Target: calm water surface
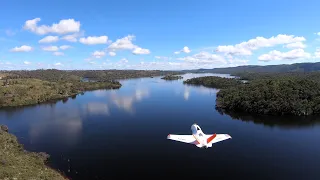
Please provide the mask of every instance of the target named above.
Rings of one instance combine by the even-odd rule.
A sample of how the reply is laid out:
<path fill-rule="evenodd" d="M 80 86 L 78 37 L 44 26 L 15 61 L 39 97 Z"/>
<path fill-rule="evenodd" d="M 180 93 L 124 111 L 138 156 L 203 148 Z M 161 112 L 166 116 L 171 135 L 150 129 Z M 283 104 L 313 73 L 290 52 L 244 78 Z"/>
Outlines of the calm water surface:
<path fill-rule="evenodd" d="M 320 124 L 316 121 L 317 117 L 307 119 L 270 117 L 271 116 L 255 117 L 241 114 L 222 114 L 215 110 L 215 95 L 218 90 L 201 87 L 183 85 L 182 80 L 168 81 L 156 77 L 127 80 L 120 81 L 124 85 L 118 90 L 101 90 L 89 92 L 67 101 L 14 109 L 0 110 L 0 124 L 7 124 L 9 129 L 29 151 L 46 152 L 51 155 L 50 166 L 60 170 L 69 177 L 76 180 L 81 179 L 94 180 L 92 179 L 157 178 L 175 179 L 180 178 L 196 178 L 200 177 L 212 179 L 217 177 L 225 179 L 297 179 L 320 180 Z M 193 145 L 166 140 L 168 133 L 183 134 L 191 134 L 190 126 L 194 123 L 198 123 L 205 133 L 229 133 L 234 138 L 216 144 L 213 148 L 201 149 Z M 184 79 L 203 75 L 185 74 Z"/>

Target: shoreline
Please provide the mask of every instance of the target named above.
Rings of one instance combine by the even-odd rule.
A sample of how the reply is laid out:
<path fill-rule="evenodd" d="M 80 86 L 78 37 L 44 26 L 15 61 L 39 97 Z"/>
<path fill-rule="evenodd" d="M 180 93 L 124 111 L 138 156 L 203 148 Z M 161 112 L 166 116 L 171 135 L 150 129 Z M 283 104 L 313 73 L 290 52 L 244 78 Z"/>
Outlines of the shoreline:
<path fill-rule="evenodd" d="M 19 142 L 17 137 L 9 132 L 7 126 L 0 125 L 0 144 L 2 148 L 0 150 L 0 166 L 2 170 L 0 173 L 0 179 L 33 179 L 38 180 L 42 179 L 65 180 L 69 180 L 69 178 L 61 172 L 50 167 L 47 162 L 50 157 L 51 156 L 43 152 L 30 152 L 24 149 L 23 145 Z"/>

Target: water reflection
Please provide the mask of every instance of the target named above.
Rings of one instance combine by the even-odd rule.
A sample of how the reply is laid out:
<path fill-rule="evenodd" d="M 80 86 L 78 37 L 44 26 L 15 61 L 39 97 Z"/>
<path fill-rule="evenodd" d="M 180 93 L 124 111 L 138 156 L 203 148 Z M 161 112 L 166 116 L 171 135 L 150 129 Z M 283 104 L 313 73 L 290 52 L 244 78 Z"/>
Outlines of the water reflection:
<path fill-rule="evenodd" d="M 65 145 L 71 146 L 77 143 L 79 139 L 79 135 L 81 134 L 82 126 L 83 121 L 81 117 L 80 110 L 76 109 L 71 110 L 69 109 L 64 111 L 60 109 L 48 114 L 50 116 L 46 116 L 41 117 L 41 122 L 40 120 L 30 123 L 29 133 L 30 143 L 47 143 L 48 139 L 44 141 L 43 137 L 51 136 L 48 143 L 52 144 L 57 144 L 67 146 Z"/>
<path fill-rule="evenodd" d="M 183 96 L 185 101 L 188 101 L 191 95 L 191 94 L 196 93 L 204 95 L 211 95 L 215 96 L 216 94 L 219 90 L 220 89 L 208 88 L 207 88 L 203 86 L 188 85 L 184 85 L 183 90 Z"/>
<path fill-rule="evenodd" d="M 136 89 L 134 93 L 130 95 L 122 95 L 116 92 L 110 94 L 112 102 L 119 108 L 120 108 L 128 112 L 129 113 L 134 113 L 134 109 L 133 106 L 135 102 L 138 102 L 149 96 L 149 92 L 148 89 Z"/>
<path fill-rule="evenodd" d="M 96 97 L 100 97 L 100 98 L 104 97 L 107 104 L 108 102 L 109 106 L 112 104 L 121 109 L 129 113 L 134 113 L 134 104 L 141 101 L 146 98 L 150 96 L 150 92 L 148 88 L 145 87 L 135 86 L 134 90 L 129 94 L 125 92 L 118 90 L 109 91 L 103 90 L 96 91 L 92 92 Z M 107 109 L 108 104 L 103 105 L 104 108 L 102 108 L 101 103 L 99 108 L 97 104 L 95 108 L 106 109 Z"/>
<path fill-rule="evenodd" d="M 265 126 L 272 127 L 277 127 L 285 129 L 291 129 L 302 128 L 306 127 L 319 126 L 320 124 L 320 117 L 318 116 L 309 116 L 305 117 L 291 116 L 278 116 L 258 115 L 254 115 L 247 113 L 241 112 L 232 112 L 219 109 L 215 109 L 222 115 L 226 115 L 230 117 L 234 120 L 240 120 L 246 122 L 252 122 L 255 124 L 261 124 Z"/>
<path fill-rule="evenodd" d="M 85 108 L 89 114 L 98 114 L 109 115 L 110 113 L 110 111 L 108 105 L 109 104 L 97 102 L 90 102 L 85 105 Z"/>

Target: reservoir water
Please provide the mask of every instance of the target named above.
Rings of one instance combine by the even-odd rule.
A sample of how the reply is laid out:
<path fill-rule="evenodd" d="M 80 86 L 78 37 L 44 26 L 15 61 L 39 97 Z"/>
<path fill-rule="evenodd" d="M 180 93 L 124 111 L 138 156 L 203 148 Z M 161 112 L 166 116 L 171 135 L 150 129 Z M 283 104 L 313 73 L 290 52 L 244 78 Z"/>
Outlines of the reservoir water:
<path fill-rule="evenodd" d="M 193 178 L 251 179 L 268 180 L 272 179 L 291 180 L 295 179 L 312 180 L 320 180 L 320 117 L 305 118 L 289 117 L 256 116 L 235 113 L 229 114 L 219 113 L 215 108 L 215 101 L 217 89 L 184 85 L 182 80 L 168 81 L 155 77 L 124 80 L 120 80 L 123 86 L 118 90 L 100 90 L 88 92 L 82 95 L 52 104 L 44 104 L 28 107 L 0 110 L 0 124 L 5 124 L 9 127 L 9 131 L 15 135 L 28 151 L 45 152 L 51 155 L 49 165 L 61 171 L 68 177 L 75 180 L 114 179 L 126 179 L 130 178 L 149 179 L 161 178 L 172 179 Z M 206 134 L 221 133 L 227 133 L 231 135 L 232 139 L 221 142 L 208 149 L 200 149 L 193 145 L 172 141 L 166 139 L 168 134 L 191 134 L 190 126 L 196 122 Z M 204 76 L 209 74 L 185 74 L 184 80 L 196 76 Z"/>

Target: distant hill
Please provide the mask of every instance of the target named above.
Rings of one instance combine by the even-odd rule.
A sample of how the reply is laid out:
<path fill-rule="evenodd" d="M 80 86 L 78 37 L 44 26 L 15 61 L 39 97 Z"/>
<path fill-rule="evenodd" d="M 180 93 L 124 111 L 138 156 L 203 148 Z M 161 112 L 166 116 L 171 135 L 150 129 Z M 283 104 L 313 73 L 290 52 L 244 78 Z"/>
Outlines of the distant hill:
<path fill-rule="evenodd" d="M 235 67 L 219 68 L 211 69 L 207 69 L 187 70 L 182 71 L 184 72 L 192 72 L 197 73 L 201 72 L 206 73 L 221 73 L 230 74 L 246 72 L 273 72 L 277 73 L 286 72 L 309 72 L 320 71 L 320 62 L 316 62 L 318 63 L 298 63 L 292 64 L 272 65 L 261 66 L 255 65 L 239 66 Z"/>

